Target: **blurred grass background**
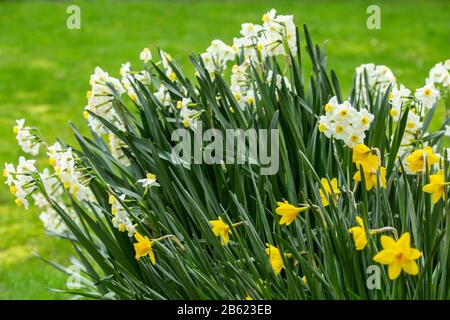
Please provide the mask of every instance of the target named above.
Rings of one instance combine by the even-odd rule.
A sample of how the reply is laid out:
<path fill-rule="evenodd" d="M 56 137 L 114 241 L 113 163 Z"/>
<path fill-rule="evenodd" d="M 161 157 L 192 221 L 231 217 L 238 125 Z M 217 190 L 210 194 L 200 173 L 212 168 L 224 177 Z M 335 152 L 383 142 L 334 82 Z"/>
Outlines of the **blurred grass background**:
<path fill-rule="evenodd" d="M 390 66 L 399 81 L 412 89 L 422 86 L 428 71 L 435 63 L 450 58 L 450 28 L 449 23 L 450 1 L 259 1 L 240 0 L 236 1 L 136 1 L 0 2 L 0 163 L 15 162 L 20 155 L 12 130 L 15 119 L 26 118 L 28 125 L 40 127 L 49 142 L 59 136 L 73 143 L 68 123 L 69 118 L 79 126 L 83 126 L 82 112 L 86 101 L 85 93 L 89 88 L 88 82 L 89 76 L 97 65 L 117 77 L 121 63 L 129 61 L 138 68 L 142 67 L 137 57 L 143 47 L 154 49 L 158 46 L 166 50 L 186 69 L 192 70 L 188 63 L 187 55 L 192 52 L 201 53 L 215 37 L 231 44 L 232 36 L 238 36 L 241 22 L 259 23 L 262 14 L 274 6 L 280 14 L 294 14 L 297 24 L 307 23 L 315 43 L 327 43 L 328 65 L 335 69 L 345 90 L 349 88 L 354 68 L 362 63 L 373 62 Z M 44 257 L 68 265 L 69 244 L 44 234 L 36 211 L 16 208 L 6 186 L 0 188 L 0 299 L 54 299 L 67 297 L 48 291 L 49 287 L 62 288 L 67 277 L 30 255 L 35 252 Z M 81 9 L 81 30 L 67 30 L 66 25 L 66 9 L 69 4 L 78 4 Z M 381 7 L 381 30 L 366 29 L 367 8 L 370 3 Z M 437 115 L 443 117 L 444 111 Z"/>

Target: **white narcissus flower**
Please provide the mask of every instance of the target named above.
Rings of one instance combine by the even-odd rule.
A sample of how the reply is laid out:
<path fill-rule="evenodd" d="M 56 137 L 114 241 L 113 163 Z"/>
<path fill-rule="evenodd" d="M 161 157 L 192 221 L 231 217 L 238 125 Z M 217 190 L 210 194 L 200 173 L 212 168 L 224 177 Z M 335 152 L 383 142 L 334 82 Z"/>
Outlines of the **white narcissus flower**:
<path fill-rule="evenodd" d="M 450 137 L 450 125 L 445 125 L 445 135 L 448 137 Z"/>
<path fill-rule="evenodd" d="M 120 201 L 111 194 L 109 198 L 109 202 L 111 205 L 111 212 L 113 216 L 112 220 L 113 226 L 121 232 L 127 231 L 130 238 L 135 234 L 137 225 L 132 223 L 131 217 L 121 202 L 125 202 L 125 194 L 121 194 L 123 195 L 119 196 Z"/>
<path fill-rule="evenodd" d="M 41 145 L 40 141 L 36 135 L 32 134 L 32 128 L 24 126 L 25 122 L 25 119 L 16 120 L 16 125 L 13 129 L 14 133 L 16 134 L 16 138 L 18 142 L 18 144 L 24 152 L 36 156 L 39 152 L 39 150 Z"/>
<path fill-rule="evenodd" d="M 448 68 L 441 62 L 440 62 L 430 69 L 428 77 L 426 80 L 426 84 L 433 86 L 437 84 L 440 84 L 445 88 L 450 86 L 450 76 Z"/>
<path fill-rule="evenodd" d="M 34 192 L 36 188 L 34 180 L 31 174 L 33 173 L 37 174 L 37 171 L 34 165 L 36 160 L 27 160 L 23 157 L 19 157 L 19 162 L 15 169 L 13 164 L 6 164 L 4 169 L 3 174 L 6 178 L 6 183 L 9 187 L 11 192 L 16 198 L 15 202 L 18 206 L 22 206 L 27 210 L 29 206 L 28 196 Z"/>
<path fill-rule="evenodd" d="M 157 183 L 157 179 L 155 175 L 151 173 L 147 173 L 146 177 L 145 179 L 141 179 L 136 182 L 140 183 L 145 188 L 150 188 L 154 186 L 156 187 L 160 185 Z"/>
<path fill-rule="evenodd" d="M 110 76 L 107 72 L 103 71 L 100 67 L 96 67 L 94 74 L 91 75 L 90 80 L 91 90 L 87 92 L 88 104 L 85 108 L 84 116 L 88 122 L 89 126 L 100 135 L 109 132 L 97 119 L 90 115 L 87 111 L 89 111 L 98 115 L 108 121 L 112 123 L 121 130 L 124 130 L 124 127 L 112 104 L 114 93 L 109 86 L 112 86 L 117 94 L 121 95 L 126 92 L 123 86 L 119 80 Z M 121 67 L 121 72 L 125 73 L 130 66 L 126 64 Z"/>
<path fill-rule="evenodd" d="M 159 87 L 158 91 L 157 91 L 154 93 L 153 93 L 158 101 L 165 107 L 166 107 L 170 106 L 172 102 L 169 92 L 165 86 L 161 84 Z"/>
<path fill-rule="evenodd" d="M 253 24 L 254 23 L 243 23 L 241 26 L 241 32 L 240 30 L 241 35 L 245 37 L 246 38 L 257 37 L 259 33 L 262 29 L 262 26 Z"/>
<path fill-rule="evenodd" d="M 379 91 L 382 95 L 386 91 L 389 85 L 395 86 L 396 82 L 396 78 L 391 70 L 387 66 L 383 65 L 376 65 L 372 63 L 367 64 L 363 64 L 356 68 L 355 72 L 356 90 L 358 96 L 361 97 L 363 102 L 367 105 L 369 98 L 366 92 L 367 88 L 367 84 L 365 78 L 365 73 L 367 73 L 368 89 L 375 92 Z"/>
<path fill-rule="evenodd" d="M 145 48 L 141 51 L 140 56 L 140 60 L 144 61 L 144 63 L 146 63 L 152 59 L 152 55 L 150 50 L 148 48 Z"/>
<path fill-rule="evenodd" d="M 126 144 L 114 134 L 111 131 L 108 136 L 109 140 L 109 144 L 112 156 L 116 159 L 122 164 L 127 167 L 131 165 L 129 158 L 124 154 L 123 150 L 126 146 Z"/>
<path fill-rule="evenodd" d="M 323 133 L 328 138 L 333 137 L 344 142 L 347 146 L 351 148 L 357 144 L 363 143 L 365 137 L 365 133 L 369 128 L 375 116 L 366 109 L 357 110 L 351 106 L 350 101 L 344 101 L 343 103 L 339 104 L 336 97 L 332 97 L 324 107 L 325 115 L 320 116 L 318 126 L 319 131 Z"/>
<path fill-rule="evenodd" d="M 201 112 L 199 111 L 194 110 L 190 109 L 186 106 L 183 106 L 180 111 L 180 116 L 182 119 L 183 124 L 185 128 L 189 127 L 193 130 L 196 130 L 199 123 L 200 123 L 200 119 L 199 121 L 198 118 Z"/>
<path fill-rule="evenodd" d="M 389 97 L 389 100 L 392 106 L 390 112 L 390 114 L 394 121 L 398 121 L 401 113 L 402 108 L 409 102 L 411 101 L 411 96 L 410 98 L 411 91 L 402 84 L 398 85 L 400 86 L 395 86 L 393 87 Z"/>
<path fill-rule="evenodd" d="M 411 110 L 408 114 L 408 119 L 406 125 L 406 130 L 412 133 L 415 133 L 422 128 L 422 123 L 419 115 L 418 115 L 412 111 Z"/>
<path fill-rule="evenodd" d="M 439 91 L 435 89 L 432 85 L 425 85 L 424 87 L 417 89 L 415 93 L 415 97 L 420 101 L 425 108 L 430 109 L 431 109 L 436 102 L 439 97 Z"/>

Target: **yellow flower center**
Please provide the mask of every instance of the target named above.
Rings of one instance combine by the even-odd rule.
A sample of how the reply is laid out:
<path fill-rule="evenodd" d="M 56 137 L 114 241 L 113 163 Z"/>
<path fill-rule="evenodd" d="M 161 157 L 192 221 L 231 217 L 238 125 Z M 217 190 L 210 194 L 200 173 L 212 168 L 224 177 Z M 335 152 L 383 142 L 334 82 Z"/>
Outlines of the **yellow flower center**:
<path fill-rule="evenodd" d="M 329 104 L 326 104 L 325 106 L 325 110 L 327 113 L 332 112 L 333 108 L 333 105 Z"/>
<path fill-rule="evenodd" d="M 16 199 L 15 201 L 16 205 L 20 207 L 21 205 L 22 207 L 23 203 L 20 199 Z"/>
<path fill-rule="evenodd" d="M 401 262 L 403 258 L 403 254 L 404 253 L 400 252 L 396 254 L 395 253 L 395 257 L 396 261 Z"/>
<path fill-rule="evenodd" d="M 10 187 L 10 191 L 13 195 L 14 194 L 17 192 L 17 188 L 13 185 L 11 185 Z"/>
<path fill-rule="evenodd" d="M 369 120 L 367 116 L 363 116 L 361 119 L 361 123 L 365 125 L 367 125 L 369 122 Z"/>
<path fill-rule="evenodd" d="M 18 134 L 19 130 L 18 126 L 15 126 L 13 129 L 14 134 Z"/>
<path fill-rule="evenodd" d="M 431 89 L 428 88 L 424 90 L 424 95 L 428 97 L 429 96 L 431 95 Z"/>
<path fill-rule="evenodd" d="M 7 177 L 9 174 L 8 170 L 6 169 L 4 169 L 3 172 L 3 177 Z"/>
<path fill-rule="evenodd" d="M 173 81 L 176 79 L 176 74 L 173 72 L 171 72 L 169 76 L 169 78 L 172 82 Z"/>
<path fill-rule="evenodd" d="M 390 115 L 393 117 L 397 116 L 398 115 L 398 111 L 395 109 L 391 109 L 390 111 Z"/>
<path fill-rule="evenodd" d="M 353 142 L 357 142 L 359 139 L 360 138 L 356 135 L 354 133 L 351 137 L 351 141 Z"/>
<path fill-rule="evenodd" d="M 339 133 L 339 134 L 344 132 L 344 127 L 339 125 L 337 126 L 336 127 L 336 132 Z"/>
<path fill-rule="evenodd" d="M 415 126 L 414 122 L 411 122 L 411 121 L 407 123 L 407 127 L 410 129 L 413 129 Z"/>
<path fill-rule="evenodd" d="M 263 49 L 263 45 L 259 43 L 257 46 L 257 49 L 260 53 Z"/>
<path fill-rule="evenodd" d="M 319 123 L 319 130 L 320 132 L 324 132 L 327 128 L 325 124 L 321 123 L 320 125 Z"/>
<path fill-rule="evenodd" d="M 339 115 L 342 117 L 346 117 L 348 114 L 348 110 L 344 109 L 340 111 Z"/>

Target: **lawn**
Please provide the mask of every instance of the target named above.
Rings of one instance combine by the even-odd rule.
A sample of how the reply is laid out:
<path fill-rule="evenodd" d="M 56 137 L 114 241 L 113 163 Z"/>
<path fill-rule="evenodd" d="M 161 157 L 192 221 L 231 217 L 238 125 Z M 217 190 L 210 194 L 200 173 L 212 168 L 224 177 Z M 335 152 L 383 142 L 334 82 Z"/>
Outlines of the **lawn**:
<path fill-rule="evenodd" d="M 280 13 L 294 14 L 297 24 L 307 23 L 315 41 L 319 43 L 327 42 L 328 62 L 336 71 L 344 88 L 349 88 L 354 68 L 362 63 L 373 62 L 390 66 L 399 81 L 411 89 L 422 86 L 428 71 L 435 63 L 450 58 L 450 27 L 449 23 L 450 1 L 375 1 L 381 7 L 381 30 L 370 30 L 366 28 L 367 8 L 373 1 L 239 1 L 153 1 L 149 2 L 131 1 L 72 1 L 81 7 L 81 30 L 70 30 L 66 28 L 68 2 L 0 2 L 0 162 L 15 162 L 20 154 L 11 129 L 16 119 L 26 117 L 28 125 L 40 127 L 50 142 L 58 136 L 72 142 L 70 128 L 66 125 L 70 118 L 77 126 L 85 126 L 82 116 L 89 76 L 97 64 L 117 77 L 121 63 L 129 61 L 139 67 L 139 52 L 143 47 L 164 48 L 182 65 L 189 69 L 187 54 L 194 52 L 202 52 L 212 39 L 218 38 L 228 43 L 238 34 L 241 22 L 258 22 L 262 13 L 275 6 Z M 66 297 L 49 291 L 49 287 L 63 288 L 66 277 L 34 257 L 33 252 L 69 266 L 70 248 L 67 243 L 44 234 L 37 212 L 16 209 L 6 187 L 0 187 L 0 299 L 53 299 Z"/>

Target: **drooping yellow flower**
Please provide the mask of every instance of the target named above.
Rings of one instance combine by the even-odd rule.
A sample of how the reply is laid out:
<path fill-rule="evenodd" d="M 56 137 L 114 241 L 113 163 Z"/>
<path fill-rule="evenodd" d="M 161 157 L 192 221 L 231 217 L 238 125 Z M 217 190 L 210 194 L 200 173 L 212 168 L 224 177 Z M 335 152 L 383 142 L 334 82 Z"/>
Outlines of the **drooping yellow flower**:
<path fill-rule="evenodd" d="M 324 189 L 325 189 L 326 193 L 325 195 L 321 188 L 320 190 L 320 194 L 323 206 L 328 206 L 329 204 L 328 197 L 332 198 L 332 190 L 337 200 L 338 199 L 340 195 L 340 191 L 337 185 L 337 179 L 335 178 L 334 177 L 331 181 L 331 186 L 330 184 L 328 180 L 329 179 L 323 178 L 321 180 L 321 184 Z"/>
<path fill-rule="evenodd" d="M 297 207 L 285 201 L 286 202 L 277 202 L 276 214 L 280 215 L 281 217 L 280 222 L 279 220 L 279 225 L 286 224 L 286 226 L 290 225 L 295 219 L 299 213 L 308 210 L 308 207 Z"/>
<path fill-rule="evenodd" d="M 352 149 L 352 162 L 356 163 L 358 166 L 358 163 L 366 163 L 371 161 L 377 156 L 372 154 L 372 150 L 367 146 L 363 144 L 356 144 Z"/>
<path fill-rule="evenodd" d="M 421 257 L 422 253 L 418 250 L 410 247 L 410 236 L 409 232 L 405 232 L 400 238 L 400 239 L 396 241 L 391 237 L 385 235 L 381 236 L 381 242 L 383 250 L 374 256 L 373 260 L 378 263 L 388 265 L 388 273 L 389 279 L 394 280 L 399 276 L 402 270 L 411 275 L 417 275 L 419 271 L 418 265 L 415 260 Z"/>
<path fill-rule="evenodd" d="M 138 242 L 134 244 L 135 254 L 136 252 L 135 259 L 139 260 L 140 258 L 145 256 L 148 255 L 152 264 L 155 265 L 156 263 L 155 256 L 152 247 L 154 242 L 147 237 L 148 236 L 142 236 L 139 232 L 135 232 L 134 236 L 135 238 Z"/>
<path fill-rule="evenodd" d="M 284 264 L 280 250 L 276 247 L 270 244 L 266 244 L 267 248 L 265 249 L 266 253 L 269 257 L 269 261 L 271 265 L 274 272 L 278 275 L 284 267 Z M 292 255 L 287 253 L 286 252 L 285 257 L 289 257 Z"/>
<path fill-rule="evenodd" d="M 363 250 L 367 244 L 368 243 L 367 236 L 365 228 L 363 219 L 359 216 L 356 216 L 356 220 L 359 226 L 356 226 L 349 229 L 349 231 L 352 235 L 355 243 L 356 250 Z"/>
<path fill-rule="evenodd" d="M 211 224 L 212 230 L 215 236 L 219 236 L 221 240 L 222 245 L 226 246 L 229 242 L 229 234 L 231 234 L 230 226 L 223 221 L 221 217 L 218 217 L 218 220 L 212 220 L 208 222 Z"/>
<path fill-rule="evenodd" d="M 377 170 L 372 168 L 373 169 L 365 170 L 368 169 L 363 166 L 364 178 L 365 178 L 366 190 L 369 191 L 375 186 L 377 185 Z M 381 183 L 380 187 L 385 188 L 386 188 L 386 168 L 382 167 L 379 168 L 380 178 L 380 183 Z M 356 181 L 361 181 L 361 172 L 360 168 L 355 174 L 353 178 Z"/>
<path fill-rule="evenodd" d="M 423 192 L 430 193 L 432 193 L 432 200 L 433 204 L 437 203 L 441 197 L 445 202 L 445 187 L 450 184 L 445 182 L 444 174 L 444 170 L 439 170 L 438 174 L 430 175 L 430 183 L 428 184 L 423 187 Z"/>
<path fill-rule="evenodd" d="M 306 276 L 302 276 L 304 277 L 301 277 L 301 281 L 303 285 L 307 285 L 308 282 Z"/>
<path fill-rule="evenodd" d="M 428 146 L 424 148 L 416 150 L 410 155 L 404 159 L 413 173 L 417 172 L 424 171 L 425 167 L 425 160 L 428 165 L 428 170 L 435 163 L 439 162 L 439 156 L 433 153 L 432 147 Z"/>

